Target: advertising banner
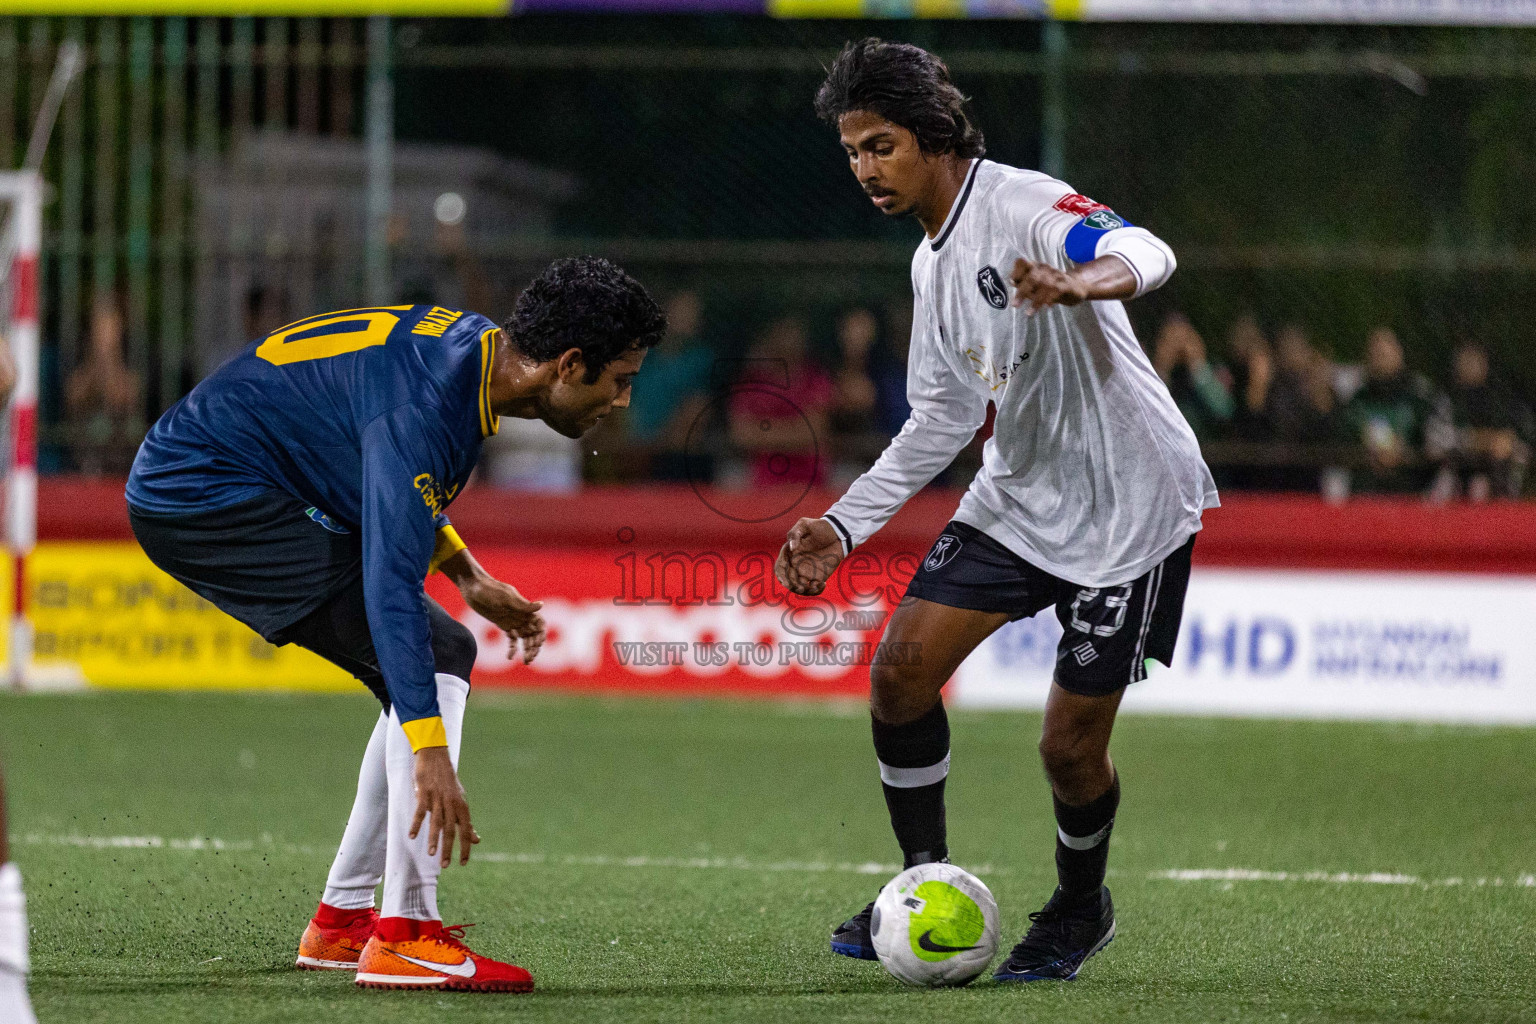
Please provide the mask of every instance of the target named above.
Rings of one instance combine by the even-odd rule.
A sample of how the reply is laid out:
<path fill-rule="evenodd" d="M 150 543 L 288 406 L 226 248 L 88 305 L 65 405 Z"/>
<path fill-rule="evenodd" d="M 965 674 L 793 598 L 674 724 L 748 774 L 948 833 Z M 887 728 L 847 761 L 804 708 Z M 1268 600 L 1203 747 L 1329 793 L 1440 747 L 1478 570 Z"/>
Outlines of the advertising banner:
<path fill-rule="evenodd" d="M 1536 578 L 1519 575 L 1266 570 L 1197 567 L 1189 590 L 1174 666 L 1153 665 L 1151 677 L 1127 691 L 1126 710 L 1199 714 L 1536 723 Z M 543 602 L 550 638 L 533 666 L 507 660 L 505 637 L 466 607 L 449 581 L 435 575 L 427 591 L 474 631 L 480 643 L 476 687 L 559 688 L 625 692 L 863 697 L 873 657 L 920 659 L 923 652 L 881 645 L 884 625 L 923 553 L 860 551 L 846 561 L 821 599 L 791 598 L 772 580 L 773 551 L 738 548 L 692 552 L 663 548 L 490 547 L 476 550 L 486 569 Z M 276 648 L 156 570 L 132 542 L 44 542 L 28 562 L 30 607 L 36 633 L 36 684 L 121 687 L 353 690 L 359 685 L 342 671 L 295 646 Z M 1044 704 L 1062 629 L 1050 610 L 1004 627 L 962 665 L 948 693 L 962 707 L 1031 708 Z"/>
<path fill-rule="evenodd" d="M 144 688 L 349 690 L 359 685 L 348 674 L 300 647 L 274 647 L 157 569 L 133 542 L 45 542 L 27 560 L 29 611 L 35 632 L 32 684 L 42 687 L 102 686 Z M 8 592 L 12 573 L 5 573 Z"/>
<path fill-rule="evenodd" d="M 706 14 L 717 13 L 793 18 L 962 19 L 1036 19 L 1165 22 L 1247 22 L 1515 26 L 1536 25 L 1536 0 L 0 0 L 0 14 L 56 15 L 347 16 L 490 16 L 530 13 Z"/>
<path fill-rule="evenodd" d="M 856 552 L 820 599 L 789 597 L 772 577 L 776 550 L 670 550 L 494 548 L 476 554 L 492 574 L 517 586 L 524 595 L 542 601 L 550 636 L 532 666 L 506 660 L 506 640 L 495 627 L 466 608 L 451 583 L 437 575 L 428 581 L 428 592 L 475 631 L 480 646 L 475 685 L 581 688 L 662 692 L 826 696 L 867 694 L 869 667 L 887 619 L 916 566 L 916 555 Z M 916 652 L 883 650 L 889 657 L 918 656 Z"/>
<path fill-rule="evenodd" d="M 1107 21 L 1179 21 L 1460 25 L 1511 26 L 1536 24 L 1536 3 L 1531 0 L 1070 0 L 1052 4 L 1055 16 Z"/>
<path fill-rule="evenodd" d="M 0 0 L 0 15 L 167 16 L 343 16 L 360 17 L 372 15 L 420 16 L 466 16 L 507 15 L 511 9 L 511 0 Z"/>
<path fill-rule="evenodd" d="M 1173 667 L 1151 666 L 1150 678 L 1127 689 L 1125 710 L 1231 715 L 1523 723 L 1536 721 L 1536 579 L 1516 577 L 1360 572 L 1318 572 L 1197 569 L 1191 581 Z M 1050 612 L 1001 629 L 962 665 L 952 686 L 952 699 L 963 706 L 1040 707 L 1049 687 L 1061 627 Z"/>

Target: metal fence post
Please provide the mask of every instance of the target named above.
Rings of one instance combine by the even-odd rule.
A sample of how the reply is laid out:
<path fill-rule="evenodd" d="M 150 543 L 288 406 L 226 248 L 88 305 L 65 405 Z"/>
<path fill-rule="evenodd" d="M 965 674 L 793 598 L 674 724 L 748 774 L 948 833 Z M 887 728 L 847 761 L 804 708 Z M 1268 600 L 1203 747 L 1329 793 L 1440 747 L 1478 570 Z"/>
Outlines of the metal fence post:
<path fill-rule="evenodd" d="M 390 18 L 374 14 L 367 22 L 368 79 L 365 136 L 367 153 L 366 190 L 367 228 L 366 249 L 366 285 L 369 302 L 386 305 L 391 299 L 392 286 L 388 235 L 392 201 L 393 95 L 390 65 Z"/>
<path fill-rule="evenodd" d="M 1042 97 L 1041 162 L 1040 170 L 1056 178 L 1065 176 L 1065 66 L 1068 44 L 1065 25 L 1056 21 L 1047 21 L 1044 26 L 1042 41 L 1045 57 L 1045 68 L 1041 80 Z"/>

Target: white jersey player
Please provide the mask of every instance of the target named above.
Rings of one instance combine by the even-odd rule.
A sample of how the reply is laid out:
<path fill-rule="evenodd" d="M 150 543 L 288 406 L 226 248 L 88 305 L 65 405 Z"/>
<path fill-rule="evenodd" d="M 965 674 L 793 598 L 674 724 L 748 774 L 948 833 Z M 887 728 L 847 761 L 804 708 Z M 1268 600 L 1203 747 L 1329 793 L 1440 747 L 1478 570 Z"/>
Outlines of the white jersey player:
<path fill-rule="evenodd" d="M 1120 785 L 1107 746 L 1124 687 L 1145 678 L 1147 659 L 1171 662 L 1202 510 L 1217 505 L 1216 489 L 1193 434 L 1137 342 L 1121 302 L 1160 287 L 1175 270 L 1175 255 L 1159 238 L 1048 175 L 991 162 L 942 61 L 916 47 L 868 39 L 845 46 L 817 96 L 817 112 L 837 129 L 859 183 L 882 213 L 915 216 L 926 232 L 913 259 L 914 323 L 907 378 L 911 417 L 878 461 L 822 518 L 797 522 L 778 558 L 779 578 L 798 594 L 819 594 L 839 562 L 950 463 L 984 422 L 989 402 L 997 411 L 980 470 L 886 626 L 888 649 L 921 654 L 871 665 L 871 711 L 876 753 L 891 821 L 907 865 L 948 858 L 943 792 L 949 764 L 949 730 L 939 690 L 976 645 L 1005 623 L 1054 606 L 1063 630 L 1040 746 L 1056 807 L 1058 888 L 995 976 L 1000 981 L 1067 979 L 1114 937 L 1114 911 L 1103 878 Z M 874 959 L 868 908 L 833 930 L 832 949 L 844 955 Z"/>

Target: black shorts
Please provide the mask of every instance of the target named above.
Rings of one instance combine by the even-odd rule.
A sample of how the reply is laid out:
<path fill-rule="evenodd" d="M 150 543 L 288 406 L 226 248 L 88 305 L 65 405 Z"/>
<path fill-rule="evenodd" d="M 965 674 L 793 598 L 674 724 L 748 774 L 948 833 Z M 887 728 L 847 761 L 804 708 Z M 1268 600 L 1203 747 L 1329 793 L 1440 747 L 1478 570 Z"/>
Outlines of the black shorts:
<path fill-rule="evenodd" d="M 317 511 L 285 492 L 273 490 L 255 499 L 222 509 L 177 516 L 152 515 L 129 507 L 130 524 L 143 549 L 156 566 L 275 645 L 296 643 L 358 677 L 388 709 L 390 704 L 367 623 L 362 580 L 361 536 L 342 530 Z M 436 669 L 469 681 L 476 654 L 474 634 L 424 593 Z"/>
<path fill-rule="evenodd" d="M 1091 589 L 1062 579 L 1034 566 L 969 524 L 953 521 L 947 525 L 908 585 L 906 595 L 951 607 L 1008 614 L 1012 619 L 1027 618 L 1054 604 L 1064 633 L 1058 647 L 1054 680 L 1065 690 L 1087 696 L 1104 696 L 1146 678 L 1148 658 L 1171 666 L 1189 579 L 1194 536 L 1147 573 L 1125 584 Z"/>

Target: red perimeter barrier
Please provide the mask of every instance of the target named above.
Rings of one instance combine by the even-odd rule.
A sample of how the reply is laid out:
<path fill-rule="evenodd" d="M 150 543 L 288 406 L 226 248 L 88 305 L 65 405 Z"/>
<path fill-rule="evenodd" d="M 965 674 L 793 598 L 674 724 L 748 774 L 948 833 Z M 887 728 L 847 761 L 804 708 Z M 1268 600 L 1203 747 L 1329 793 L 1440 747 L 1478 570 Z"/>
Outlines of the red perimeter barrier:
<path fill-rule="evenodd" d="M 1230 566 L 1481 572 L 1536 574 L 1536 502 L 1433 506 L 1412 498 L 1357 498 L 1337 507 L 1305 495 L 1227 494 L 1222 508 L 1208 511 L 1194 557 L 1199 564 Z M 473 486 L 461 494 L 449 509 L 458 531 L 471 546 L 619 547 L 776 550 L 797 516 L 819 514 L 838 497 L 832 492 L 760 491 L 746 494 L 661 485 L 645 487 L 591 487 L 572 495 L 529 494 Z M 38 533 L 40 540 L 131 540 L 121 481 L 50 477 L 39 482 Z M 875 539 L 879 548 L 924 552 L 954 510 L 960 492 L 930 490 L 913 499 Z"/>

